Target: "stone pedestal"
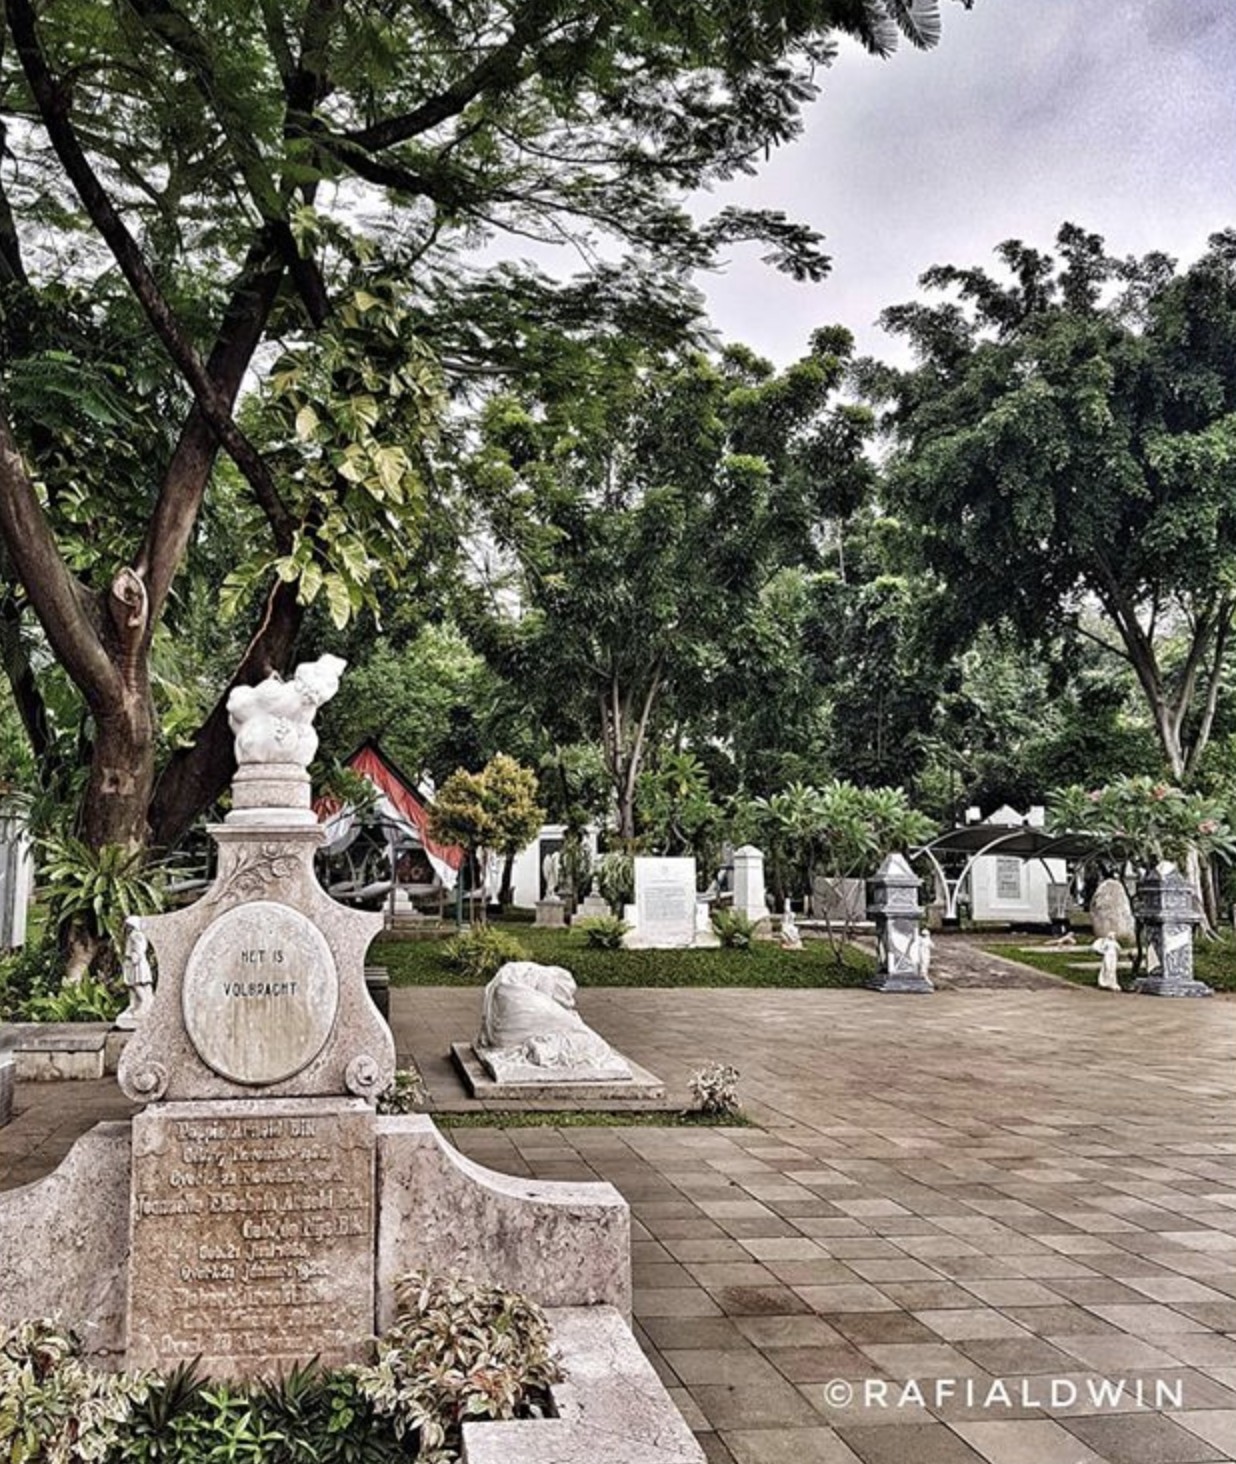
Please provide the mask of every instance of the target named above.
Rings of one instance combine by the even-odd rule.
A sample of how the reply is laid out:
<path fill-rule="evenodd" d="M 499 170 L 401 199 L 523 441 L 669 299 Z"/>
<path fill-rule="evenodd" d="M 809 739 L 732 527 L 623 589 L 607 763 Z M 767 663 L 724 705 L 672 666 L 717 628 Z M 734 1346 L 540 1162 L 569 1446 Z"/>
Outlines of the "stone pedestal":
<path fill-rule="evenodd" d="M 576 919 L 585 919 L 608 918 L 612 913 L 609 903 L 600 895 L 594 882 L 589 893 L 580 904 L 576 912 Z"/>
<path fill-rule="evenodd" d="M 1193 941 L 1195 928 L 1202 920 L 1195 891 L 1185 876 L 1171 863 L 1162 863 L 1138 883 L 1135 914 L 1143 929 L 1150 973 L 1136 981 L 1133 988 L 1137 994 L 1170 997 L 1210 997 L 1214 992 L 1208 985 L 1195 979 L 1193 973 Z"/>
<path fill-rule="evenodd" d="M 741 913 L 753 922 L 767 922 L 769 917 L 766 895 L 763 852 L 753 846 L 747 845 L 736 849 L 733 858 L 733 909 Z"/>
<path fill-rule="evenodd" d="M 870 882 L 868 916 L 875 922 L 877 942 L 877 971 L 867 984 L 872 989 L 884 992 L 928 994 L 934 991 L 933 984 L 920 968 L 920 929 L 924 911 L 919 901 L 921 881 L 901 854 L 894 853 L 886 859 Z"/>
<path fill-rule="evenodd" d="M 536 901 L 534 926 L 544 928 L 562 928 L 566 926 L 566 903 L 556 895 Z"/>

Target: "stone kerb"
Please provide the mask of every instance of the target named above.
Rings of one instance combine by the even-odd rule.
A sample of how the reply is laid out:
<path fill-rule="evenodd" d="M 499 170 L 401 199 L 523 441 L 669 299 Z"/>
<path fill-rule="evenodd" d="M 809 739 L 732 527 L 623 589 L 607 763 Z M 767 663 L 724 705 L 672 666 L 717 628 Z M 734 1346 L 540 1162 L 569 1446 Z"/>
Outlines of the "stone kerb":
<path fill-rule="evenodd" d="M 377 1323 L 380 1331 L 394 1321 L 394 1279 L 414 1267 L 437 1272 L 456 1271 L 517 1290 L 544 1306 L 612 1305 L 625 1319 L 631 1315 L 630 1220 L 628 1204 L 613 1186 L 602 1182 L 531 1181 L 488 1170 L 447 1144 L 428 1115 L 378 1117 L 377 1123 Z"/>

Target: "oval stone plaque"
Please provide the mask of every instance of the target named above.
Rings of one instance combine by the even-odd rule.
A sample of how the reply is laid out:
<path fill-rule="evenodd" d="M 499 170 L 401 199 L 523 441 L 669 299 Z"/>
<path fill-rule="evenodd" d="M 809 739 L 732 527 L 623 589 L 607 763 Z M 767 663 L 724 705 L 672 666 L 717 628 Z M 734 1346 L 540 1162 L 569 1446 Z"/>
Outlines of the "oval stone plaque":
<path fill-rule="evenodd" d="M 183 981 L 182 1002 L 186 1030 L 197 1052 L 211 1069 L 234 1082 L 252 1085 L 272 1084 L 295 1075 L 321 1051 L 333 1026 L 339 1001 L 337 970 L 325 937 L 307 917 L 290 907 L 271 901 L 252 901 L 222 914 L 202 933 L 189 956 Z"/>

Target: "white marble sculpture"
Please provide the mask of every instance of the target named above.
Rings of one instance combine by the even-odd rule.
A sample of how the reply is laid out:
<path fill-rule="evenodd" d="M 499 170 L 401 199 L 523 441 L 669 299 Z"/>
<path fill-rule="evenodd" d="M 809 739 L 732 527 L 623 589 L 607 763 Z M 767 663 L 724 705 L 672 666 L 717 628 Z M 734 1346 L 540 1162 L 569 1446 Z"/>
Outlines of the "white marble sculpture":
<path fill-rule="evenodd" d="M 622 1081 L 632 1078 L 630 1066 L 596 1033 L 586 1025 L 575 1007 L 576 983 L 567 969 L 530 962 L 509 962 L 501 967 L 485 989 L 480 1032 L 474 1046 L 478 1058 L 497 1082 Z"/>
<path fill-rule="evenodd" d="M 238 767 L 280 764 L 307 767 L 317 750 L 318 738 L 312 724 L 316 710 L 336 693 L 346 662 L 337 656 L 325 655 L 314 661 L 299 664 L 290 682 L 274 673 L 255 686 L 236 686 L 228 697 L 229 725 L 235 736 L 235 754 Z"/>
<path fill-rule="evenodd" d="M 916 944 L 916 960 L 919 976 L 925 981 L 930 980 L 930 970 L 933 954 L 933 940 L 929 928 L 923 927 L 919 932 Z"/>
<path fill-rule="evenodd" d="M 1117 975 L 1121 947 L 1116 938 L 1109 934 L 1092 942 L 1091 949 L 1100 954 L 1102 958 L 1098 976 L 1098 985 L 1100 989 L 1118 991 L 1120 987 Z"/>
<path fill-rule="evenodd" d="M 782 920 L 780 930 L 780 943 L 783 949 L 798 951 L 803 949 L 801 934 L 794 918 L 791 900 L 787 897 L 784 903 Z"/>
<path fill-rule="evenodd" d="M 133 1030 L 137 1028 L 153 1003 L 153 977 L 148 955 L 148 939 L 142 929 L 140 917 L 130 916 L 125 920 L 126 936 L 122 960 L 123 979 L 129 994 L 129 1004 L 116 1020 L 116 1027 L 125 1030 Z"/>

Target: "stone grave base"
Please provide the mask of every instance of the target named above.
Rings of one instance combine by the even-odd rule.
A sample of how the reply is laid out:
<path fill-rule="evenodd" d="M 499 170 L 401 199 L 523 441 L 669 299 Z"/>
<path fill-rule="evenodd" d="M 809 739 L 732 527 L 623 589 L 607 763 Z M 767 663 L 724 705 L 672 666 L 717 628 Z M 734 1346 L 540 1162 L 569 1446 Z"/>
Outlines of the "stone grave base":
<path fill-rule="evenodd" d="M 5 1031 L 13 1053 L 16 1082 L 31 1082 L 98 1079 L 116 1072 L 120 1054 L 129 1036 L 128 1032 L 117 1029 L 110 1023 L 32 1023 L 7 1024 Z"/>
<path fill-rule="evenodd" d="M 621 1317 L 610 1307 L 551 1309 L 547 1313 L 567 1376 L 550 1389 L 557 1417 L 525 1421 L 465 1423 L 463 1430 L 462 1464 L 602 1464 L 705 1464 L 705 1456 Z"/>
<path fill-rule="evenodd" d="M 531 1106 L 551 1101 L 558 1107 L 571 1106 L 602 1111 L 637 1106 L 665 1107 L 666 1093 L 664 1084 L 653 1074 L 624 1056 L 632 1075 L 629 1080 L 585 1079 L 569 1076 L 554 1078 L 547 1070 L 531 1071 L 528 1080 L 500 1082 L 494 1080 L 477 1055 L 472 1043 L 456 1042 L 451 1047 L 452 1059 L 470 1097 L 492 1104 L 515 1102 Z"/>
<path fill-rule="evenodd" d="M 1213 989 L 1205 983 L 1193 979 L 1182 981 L 1178 979 L 1169 979 L 1157 974 L 1140 978 L 1132 984 L 1133 993 L 1151 996 L 1195 998 L 1214 996 Z"/>

